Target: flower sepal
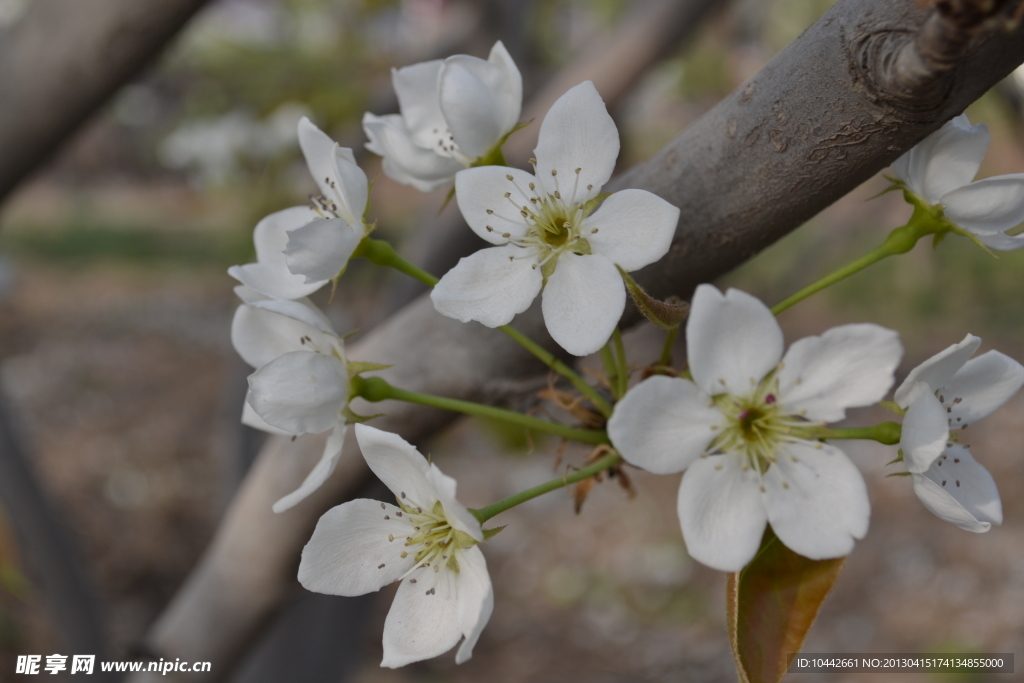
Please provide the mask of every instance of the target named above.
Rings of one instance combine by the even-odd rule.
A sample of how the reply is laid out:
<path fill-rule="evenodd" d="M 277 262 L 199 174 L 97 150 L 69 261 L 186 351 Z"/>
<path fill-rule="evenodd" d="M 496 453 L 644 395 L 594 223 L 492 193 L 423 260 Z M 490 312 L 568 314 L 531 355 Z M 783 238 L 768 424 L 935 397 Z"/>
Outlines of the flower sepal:
<path fill-rule="evenodd" d="M 394 365 L 369 362 L 351 361 L 346 359 L 345 365 L 349 380 L 349 387 L 348 400 L 341 414 L 345 419 L 346 424 L 364 423 L 377 417 L 381 417 L 385 413 L 380 413 L 366 416 L 355 413 L 350 406 L 352 399 L 359 397 L 364 397 L 366 382 L 360 375 L 364 373 L 385 370 L 390 368 Z"/>
<path fill-rule="evenodd" d="M 890 178 L 894 184 L 879 194 L 884 194 L 890 191 L 902 190 L 905 201 L 915 209 L 907 225 L 893 231 L 886 243 L 895 236 L 891 246 L 902 249 L 891 253 L 897 254 L 905 253 L 911 249 L 920 238 L 933 234 L 933 248 L 936 248 L 950 232 L 966 238 L 995 258 L 995 255 L 975 234 L 959 226 L 947 217 L 941 204 L 932 204 L 916 193 L 903 181 Z M 909 241 L 909 246 L 903 247 Z"/>
<path fill-rule="evenodd" d="M 668 331 L 678 329 L 689 313 L 689 304 L 673 296 L 664 301 L 656 299 L 650 295 L 623 269 L 617 265 L 620 274 L 625 284 L 627 291 L 639 310 L 648 320 L 662 329 Z"/>

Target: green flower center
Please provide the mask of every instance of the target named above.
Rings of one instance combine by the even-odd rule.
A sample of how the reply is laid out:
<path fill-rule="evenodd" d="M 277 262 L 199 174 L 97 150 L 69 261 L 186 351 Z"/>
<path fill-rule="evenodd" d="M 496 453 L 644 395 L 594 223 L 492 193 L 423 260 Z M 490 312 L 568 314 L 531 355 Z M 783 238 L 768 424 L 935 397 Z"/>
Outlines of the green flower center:
<path fill-rule="evenodd" d="M 726 424 L 709 448 L 709 452 L 738 453 L 745 458 L 745 467 L 756 468 L 763 474 L 776 459 L 778 446 L 784 442 L 800 439 L 812 439 L 816 424 L 809 422 L 801 416 L 784 412 L 778 400 L 777 382 L 773 372 L 762 381 L 749 396 L 734 396 L 730 394 L 719 394 L 713 398 L 714 404 L 726 418 Z"/>
<path fill-rule="evenodd" d="M 412 527 L 412 533 L 406 539 L 405 546 L 410 549 L 402 553 L 403 559 L 409 553 L 415 553 L 415 568 L 431 568 L 438 573 L 444 566 L 456 573 L 460 571 L 455 551 L 471 547 L 477 543 L 471 536 L 453 527 L 447 519 L 441 502 L 437 500 L 431 510 L 427 511 L 422 508 L 411 506 L 399 499 L 398 504 Z"/>

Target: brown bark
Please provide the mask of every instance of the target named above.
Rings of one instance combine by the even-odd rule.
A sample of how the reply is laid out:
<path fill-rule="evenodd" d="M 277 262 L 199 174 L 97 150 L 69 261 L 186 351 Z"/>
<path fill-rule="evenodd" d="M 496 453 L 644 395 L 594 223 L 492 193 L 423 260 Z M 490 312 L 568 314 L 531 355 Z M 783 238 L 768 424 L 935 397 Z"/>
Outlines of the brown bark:
<path fill-rule="evenodd" d="M 208 0 L 36 0 L 17 23 L 0 32 L 0 91 L 3 103 L 0 110 L 0 201 L 41 164 L 83 123 L 109 99 L 117 89 L 141 71 L 152 60 Z"/>

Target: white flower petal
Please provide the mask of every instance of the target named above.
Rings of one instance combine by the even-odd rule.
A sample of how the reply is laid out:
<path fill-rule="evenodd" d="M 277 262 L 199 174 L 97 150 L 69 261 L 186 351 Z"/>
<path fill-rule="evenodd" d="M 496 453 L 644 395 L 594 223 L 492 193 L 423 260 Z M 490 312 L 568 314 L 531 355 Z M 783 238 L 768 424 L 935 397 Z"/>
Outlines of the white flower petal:
<path fill-rule="evenodd" d="M 689 554 L 701 563 L 721 571 L 734 572 L 743 568 L 755 555 L 759 547 L 767 521 L 767 514 L 761 499 L 758 477 L 753 469 L 744 467 L 742 458 L 735 453 L 699 459 L 689 467 L 683 477 L 679 492 L 677 507 L 683 535 Z"/>
<path fill-rule="evenodd" d="M 449 570 L 433 571 L 429 568 L 415 572 L 400 585 L 384 625 L 383 640 L 384 657 L 380 666 L 395 668 L 437 656 L 451 649 L 463 636 L 461 619 L 463 607 L 459 590 L 459 575 Z"/>
<path fill-rule="evenodd" d="M 355 162 L 351 149 L 341 147 L 312 123 L 307 117 L 303 117 L 298 124 L 298 134 L 299 142 L 311 174 L 318 185 L 324 198 L 333 203 L 336 210 L 345 221 L 351 224 L 361 224 L 361 219 L 366 207 L 368 195 L 368 181 L 364 173 Z"/>
<path fill-rule="evenodd" d="M 280 513 L 293 507 L 319 488 L 327 479 L 334 470 L 342 454 L 345 435 L 348 427 L 341 423 L 337 423 L 326 441 L 325 448 L 321 458 L 304 480 L 298 489 L 276 501 L 272 507 L 273 512 Z"/>
<path fill-rule="evenodd" d="M 662 376 L 653 376 L 631 389 L 615 407 L 607 426 L 609 438 L 625 460 L 631 464 L 656 474 L 668 474 L 682 471 L 695 461 L 718 434 L 725 421 L 720 411 L 709 405 L 711 399 L 690 381 Z"/>
<path fill-rule="evenodd" d="M 307 283 L 304 276 L 291 274 L 286 265 L 256 263 L 241 265 L 229 267 L 228 274 L 252 290 L 271 298 L 294 299 L 307 296 L 323 286 L 325 281 Z"/>
<path fill-rule="evenodd" d="M 897 332 L 872 324 L 852 324 L 832 328 L 820 336 L 807 337 L 792 344 L 782 360 L 782 369 L 778 372 L 779 400 L 786 412 L 800 414 L 813 421 L 835 422 L 844 418 L 846 408 L 870 405 L 882 399 L 893 384 L 893 375 L 902 355 L 902 349 Z"/>
<path fill-rule="evenodd" d="M 432 60 L 397 69 L 392 69 L 392 83 L 397 96 L 402 117 L 414 142 L 421 147 L 432 149 L 438 139 L 448 128 L 441 111 L 438 96 L 438 82 L 443 60 Z"/>
<path fill-rule="evenodd" d="M 658 196 L 644 190 L 626 189 L 609 196 L 596 212 L 584 220 L 581 232 L 591 245 L 593 254 L 604 256 L 628 272 L 632 272 L 657 261 L 668 252 L 679 218 L 679 209 Z"/>
<path fill-rule="evenodd" d="M 430 511 L 438 499 L 436 490 L 426 477 L 430 467 L 427 461 L 413 446 L 397 435 L 374 428 L 364 424 L 356 424 L 355 429 L 356 438 L 367 464 L 374 473 L 394 494 L 397 499 L 410 506 L 418 506 Z"/>
<path fill-rule="evenodd" d="M 805 557 L 816 560 L 845 556 L 853 549 L 854 539 L 862 539 L 867 532 L 870 515 L 870 505 L 864 480 L 859 470 L 841 450 L 829 444 L 815 444 L 804 442 L 790 442 L 779 448 L 777 461 L 769 467 L 764 476 L 764 502 L 773 531 L 788 548 Z"/>
<path fill-rule="evenodd" d="M 321 194 L 326 197 L 332 196 L 331 181 L 337 182 L 335 164 L 337 143 L 310 121 L 307 117 L 303 116 L 298 123 L 298 140 L 310 173 L 320 189 Z"/>
<path fill-rule="evenodd" d="M 289 239 L 285 254 L 288 268 L 293 274 L 304 276 L 307 283 L 317 282 L 325 284 L 345 268 L 352 254 L 362 239 L 362 234 L 355 231 L 348 223 L 340 219 L 315 220 L 305 226 L 289 231 Z"/>
<path fill-rule="evenodd" d="M 491 93 L 500 89 L 505 75 L 500 68 L 484 60 L 466 55 L 458 55 L 446 59 L 440 73 L 438 92 L 441 110 L 456 143 L 464 154 L 471 158 L 481 157 L 496 143 L 502 134 L 500 113 Z"/>
<path fill-rule="evenodd" d="M 239 285 L 234 286 L 233 291 L 244 303 L 249 304 L 261 301 L 265 301 L 271 298 L 245 285 Z"/>
<path fill-rule="evenodd" d="M 310 207 L 298 206 L 270 214 L 260 221 L 255 228 L 253 237 L 258 262 L 229 268 L 228 274 L 244 285 L 270 298 L 294 299 L 309 295 L 324 283 L 306 283 L 305 277 L 293 275 L 288 269 L 283 252 L 287 245 L 288 239 L 287 231 L 300 227 L 317 218 L 317 214 Z"/>
<path fill-rule="evenodd" d="M 895 402 L 905 409 L 916 399 L 920 392 L 929 392 L 944 386 L 949 380 L 967 361 L 981 344 L 982 339 L 968 333 L 962 341 L 947 348 L 923 362 L 911 371 L 895 393 Z M 916 387 L 917 383 L 923 383 L 926 387 Z"/>
<path fill-rule="evenodd" d="M 543 279 L 540 268 L 535 268 L 533 259 L 522 258 L 523 250 L 510 245 L 483 249 L 461 259 L 455 267 L 442 277 L 430 295 L 436 309 L 440 314 L 466 322 L 474 320 L 492 328 L 508 324 L 515 315 L 526 310 L 540 291 Z"/>
<path fill-rule="evenodd" d="M 249 377 L 250 405 L 267 423 L 295 434 L 324 432 L 334 427 L 348 398 L 348 379 L 344 363 L 335 357 L 312 352 L 298 351 L 283 355 L 264 365 Z"/>
<path fill-rule="evenodd" d="M 686 329 L 687 351 L 690 369 L 696 384 L 708 394 L 715 395 L 725 392 L 738 396 L 750 395 L 751 391 L 781 360 L 783 348 L 783 334 L 774 316 L 768 308 L 756 298 L 737 289 L 729 289 L 724 295 L 713 286 L 704 284 L 698 287 L 693 297 Z"/>
<path fill-rule="evenodd" d="M 928 510 L 937 516 L 966 530 L 978 533 L 988 531 L 992 524 L 1001 525 L 1003 517 L 999 493 L 991 474 L 977 462 L 966 448 L 955 444 L 924 473 L 913 475 L 913 485 L 915 493 Z"/>
<path fill-rule="evenodd" d="M 401 559 L 400 555 L 404 550 L 404 540 L 410 533 L 410 525 L 395 515 L 398 508 L 369 499 L 357 499 L 332 508 L 321 517 L 310 540 L 303 549 L 297 579 L 308 590 L 332 595 L 357 596 L 372 592 L 395 581 L 412 568 L 415 560 L 413 554 Z"/>
<path fill-rule="evenodd" d="M 931 393 L 926 390 L 918 392 L 918 397 L 911 403 L 903 420 L 900 444 L 908 471 L 918 473 L 926 471 L 935 459 L 945 450 L 949 437 L 947 414 L 939 400 Z"/>
<path fill-rule="evenodd" d="M 971 125 L 965 114 L 950 121 L 915 147 L 910 158 L 908 173 L 910 177 L 909 182 L 911 189 L 932 204 L 937 204 L 946 193 L 968 184 L 973 180 L 984 157 L 990 141 L 990 136 L 986 124 Z"/>
<path fill-rule="evenodd" d="M 586 201 L 598 194 L 613 172 L 620 147 L 617 129 L 593 83 L 587 80 L 567 91 L 552 106 L 541 125 L 535 154 L 537 176 L 550 195 L 557 189 L 571 203 Z"/>
<path fill-rule="evenodd" d="M 419 146 L 412 139 L 407 129 L 392 124 L 394 120 L 387 117 L 377 117 L 368 113 L 363 118 L 364 129 L 374 146 L 373 151 L 384 155 L 383 170 L 387 175 L 397 182 L 411 185 L 421 192 L 429 192 L 452 180 L 456 172 L 464 168 L 463 164 L 451 158 L 437 154 L 431 149 Z"/>
<path fill-rule="evenodd" d="M 483 629 L 488 622 L 493 611 L 494 601 L 493 588 L 482 552 L 475 546 L 458 553 L 457 557 L 460 568 L 457 580 L 459 611 L 458 616 L 459 630 L 465 637 L 456 654 L 456 664 L 461 664 L 471 658 L 473 649 Z"/>
<path fill-rule="evenodd" d="M 618 323 L 625 307 L 626 293 L 620 274 L 611 262 L 602 256 L 577 254 L 566 252 L 559 256 L 555 272 L 549 276 L 542 298 L 542 311 L 546 327 L 551 336 L 564 349 L 575 356 L 584 356 L 597 351 L 606 343 Z"/>
<path fill-rule="evenodd" d="M 248 402 L 248 391 L 246 399 L 243 403 L 243 407 L 241 419 L 242 424 L 274 435 L 285 436 L 291 435 L 291 433 L 269 424 L 259 416 Z"/>
<path fill-rule="evenodd" d="M 998 235 L 1024 222 L 1024 173 L 987 178 L 952 191 L 942 197 L 942 203 L 947 217 L 959 226 L 980 236 Z"/>
<path fill-rule="evenodd" d="M 501 130 L 503 134 L 511 130 L 519 121 L 522 104 L 522 79 L 519 69 L 503 44 L 499 39 L 494 45 L 489 54 L 488 61 L 497 67 L 502 72 L 502 76 L 495 89 L 491 93 L 499 113 Z"/>
<path fill-rule="evenodd" d="M 892 163 L 891 168 L 899 179 L 909 184 L 909 175 L 910 159 L 913 152 L 913 148 L 899 157 L 896 161 Z"/>
<path fill-rule="evenodd" d="M 432 462 L 426 474 L 427 481 L 433 488 L 437 498 L 441 503 L 447 520 L 452 527 L 467 534 L 480 543 L 484 540 L 480 522 L 456 498 L 456 480 L 442 473 Z"/>
<path fill-rule="evenodd" d="M 388 152 L 385 148 L 379 131 L 384 127 L 388 127 L 396 129 L 408 137 L 408 132 L 400 114 L 377 116 L 367 112 L 364 116 L 362 121 L 364 132 L 368 139 L 364 146 L 369 151 L 380 156 L 384 157 L 383 168 L 385 175 L 402 184 L 413 185 L 418 182 L 386 156 Z M 433 187 L 427 190 L 417 187 L 423 191 L 430 191 Z"/>
<path fill-rule="evenodd" d="M 241 357 L 254 368 L 258 368 L 280 356 L 293 351 L 307 350 L 302 340 L 308 336 L 318 348 L 331 349 L 337 340 L 326 319 L 321 312 L 308 302 L 270 300 L 239 306 L 232 321 L 231 336 L 234 347 Z"/>
<path fill-rule="evenodd" d="M 287 245 L 288 237 L 288 231 L 305 225 L 319 216 L 310 206 L 296 206 L 269 214 L 257 223 L 253 235 L 253 239 L 258 261 L 262 263 L 283 265 L 286 261 L 283 252 Z"/>
<path fill-rule="evenodd" d="M 1013 235 L 1009 235 L 1002 233 L 991 235 L 976 235 L 981 243 L 990 248 L 1002 251 L 1010 251 L 1015 250 L 1024 246 L 1024 233 Z"/>
<path fill-rule="evenodd" d="M 505 244 L 508 240 L 503 234 L 519 237 L 525 234 L 528 228 L 526 220 L 520 215 L 521 207 L 531 205 L 530 200 L 538 194 L 529 188 L 536 180 L 532 174 L 517 169 L 497 166 L 484 166 L 462 170 L 455 175 L 456 202 L 469 227 L 484 240 L 497 245 Z M 511 197 L 505 198 L 505 193 L 510 193 Z"/>
<path fill-rule="evenodd" d="M 1024 386 L 1024 366 L 1000 352 L 992 350 L 968 361 L 943 387 L 943 397 L 949 409 L 947 416 L 952 428 L 961 428 L 986 417 L 1003 405 Z"/>

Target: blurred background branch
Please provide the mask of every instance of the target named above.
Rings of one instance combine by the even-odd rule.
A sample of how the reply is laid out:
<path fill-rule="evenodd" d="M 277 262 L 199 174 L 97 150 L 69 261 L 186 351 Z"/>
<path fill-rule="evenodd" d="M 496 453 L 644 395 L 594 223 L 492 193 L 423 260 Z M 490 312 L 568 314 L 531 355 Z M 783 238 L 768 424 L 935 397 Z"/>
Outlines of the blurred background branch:
<path fill-rule="evenodd" d="M 140 73 L 208 0 L 75 0 L 34 0 L 18 21 L 0 30 L 0 87 L 5 103 L 0 109 L 0 149 L 5 150 L 0 161 L 0 202 L 20 182 L 49 159 L 54 152 L 123 85 Z"/>

